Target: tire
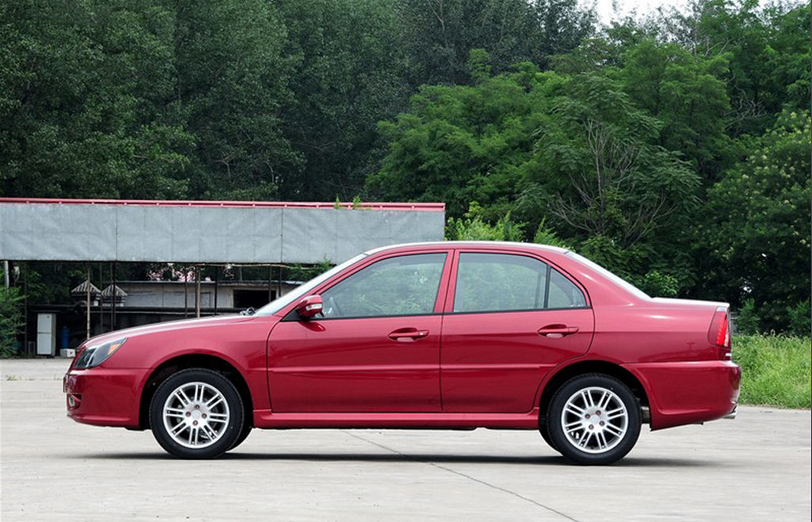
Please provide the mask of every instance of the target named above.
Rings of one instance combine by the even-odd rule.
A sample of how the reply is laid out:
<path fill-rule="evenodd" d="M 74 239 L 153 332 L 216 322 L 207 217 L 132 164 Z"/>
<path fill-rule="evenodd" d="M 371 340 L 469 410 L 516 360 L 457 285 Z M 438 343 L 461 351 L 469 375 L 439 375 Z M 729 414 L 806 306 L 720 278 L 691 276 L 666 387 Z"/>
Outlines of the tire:
<path fill-rule="evenodd" d="M 588 374 L 572 378 L 557 391 L 550 404 L 546 418 L 550 436 L 555 448 L 567 459 L 582 465 L 604 465 L 616 462 L 628 454 L 637 442 L 641 426 L 641 415 L 638 400 L 627 386 L 616 378 L 601 374 Z"/>
<path fill-rule="evenodd" d="M 215 458 L 222 455 L 233 446 L 243 431 L 244 417 L 242 400 L 235 386 L 222 374 L 206 369 L 187 369 L 175 373 L 159 386 L 150 404 L 150 420 L 153 434 L 158 443 L 169 453 L 178 457 L 190 459 L 200 459 Z"/>
<path fill-rule="evenodd" d="M 228 451 L 230 451 L 238 447 L 241 443 L 245 441 L 245 440 L 251 432 L 252 428 L 251 424 L 246 421 L 239 435 Z"/>
<path fill-rule="evenodd" d="M 549 425 L 545 422 L 539 426 L 539 431 L 544 441 L 556 452 L 560 453 L 560 452 L 555 445 L 550 435 L 549 429 Z"/>

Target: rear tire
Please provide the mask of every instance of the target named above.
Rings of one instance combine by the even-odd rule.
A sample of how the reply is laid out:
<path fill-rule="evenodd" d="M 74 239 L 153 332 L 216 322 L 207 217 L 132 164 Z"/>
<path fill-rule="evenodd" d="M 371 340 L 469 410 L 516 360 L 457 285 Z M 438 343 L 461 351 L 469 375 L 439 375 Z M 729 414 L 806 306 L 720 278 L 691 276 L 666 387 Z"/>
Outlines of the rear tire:
<path fill-rule="evenodd" d="M 564 457 L 576 463 L 586 465 L 602 465 L 614 463 L 628 454 L 637 442 L 641 426 L 641 415 L 638 400 L 627 386 L 616 378 L 602 374 L 586 374 L 572 379 L 563 385 L 555 394 L 548 409 L 546 420 L 552 442 Z"/>
<path fill-rule="evenodd" d="M 540 425 L 539 430 L 541 436 L 546 443 L 555 451 L 559 453 L 560 452 L 553 441 L 550 435 L 549 429 L 549 425 L 545 422 L 544 424 Z"/>
<path fill-rule="evenodd" d="M 242 399 L 234 385 L 223 375 L 211 370 L 198 368 L 179 371 L 163 382 L 156 391 L 150 405 L 150 423 L 155 439 L 169 453 L 178 457 L 190 459 L 216 458 L 231 448 L 243 431 L 244 416 Z"/>

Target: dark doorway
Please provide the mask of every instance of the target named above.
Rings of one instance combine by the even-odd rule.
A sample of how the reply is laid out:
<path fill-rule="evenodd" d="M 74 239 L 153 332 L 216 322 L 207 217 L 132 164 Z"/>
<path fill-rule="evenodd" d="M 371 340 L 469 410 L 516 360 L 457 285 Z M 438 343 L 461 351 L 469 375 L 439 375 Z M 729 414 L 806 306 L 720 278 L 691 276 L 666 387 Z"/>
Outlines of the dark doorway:
<path fill-rule="evenodd" d="M 249 307 L 257 309 L 263 306 L 269 302 L 269 291 L 265 289 L 261 290 L 234 289 L 234 308 L 243 309 L 249 308 Z M 271 299 L 276 299 L 276 291 L 272 290 L 270 291 Z"/>

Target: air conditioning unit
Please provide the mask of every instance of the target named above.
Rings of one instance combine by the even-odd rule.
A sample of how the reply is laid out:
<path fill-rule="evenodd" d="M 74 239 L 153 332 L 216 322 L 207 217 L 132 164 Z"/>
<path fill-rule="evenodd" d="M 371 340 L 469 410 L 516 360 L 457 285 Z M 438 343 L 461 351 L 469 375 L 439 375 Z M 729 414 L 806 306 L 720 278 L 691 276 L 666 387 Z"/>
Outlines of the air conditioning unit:
<path fill-rule="evenodd" d="M 37 315 L 37 344 L 36 351 L 37 355 L 56 356 L 56 314 L 52 313 L 41 313 Z"/>

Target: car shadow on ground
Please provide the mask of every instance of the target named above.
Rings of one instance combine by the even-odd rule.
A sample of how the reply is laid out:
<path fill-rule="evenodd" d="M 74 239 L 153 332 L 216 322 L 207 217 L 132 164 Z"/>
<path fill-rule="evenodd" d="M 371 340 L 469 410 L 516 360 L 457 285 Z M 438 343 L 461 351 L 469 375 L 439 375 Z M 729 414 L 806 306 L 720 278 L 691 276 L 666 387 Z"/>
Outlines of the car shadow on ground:
<path fill-rule="evenodd" d="M 346 453 L 261 453 L 235 452 L 224 455 L 216 460 L 229 461 L 297 461 L 320 462 L 414 462 L 443 464 L 466 463 L 489 464 L 527 464 L 555 466 L 573 466 L 570 462 L 558 455 L 532 456 L 477 455 L 417 454 Z M 728 465 L 723 461 L 704 461 L 674 458 L 657 458 L 627 457 L 610 467 L 710 467 L 719 468 Z M 107 460 L 178 460 L 165 453 L 157 452 L 153 453 L 105 453 L 85 455 L 77 455 L 73 458 Z"/>

